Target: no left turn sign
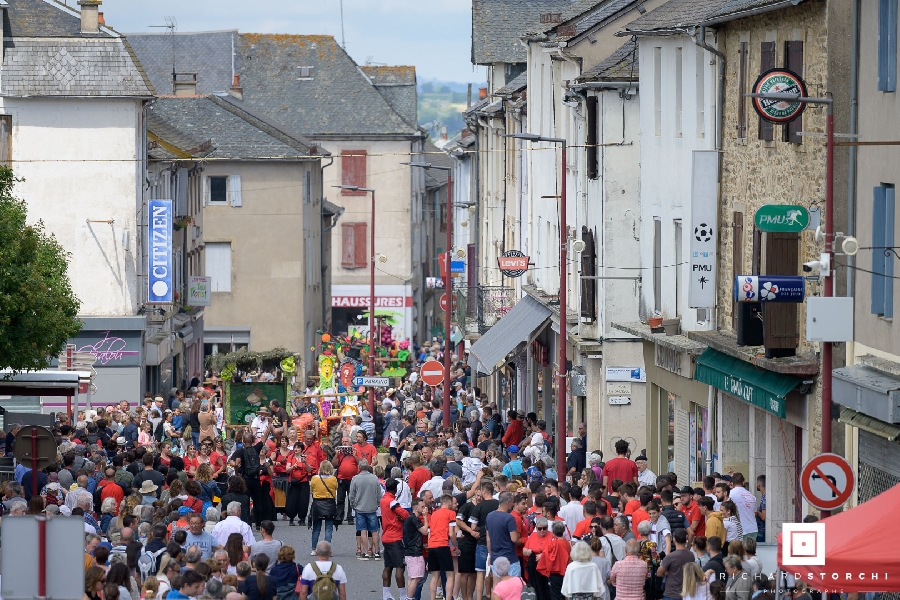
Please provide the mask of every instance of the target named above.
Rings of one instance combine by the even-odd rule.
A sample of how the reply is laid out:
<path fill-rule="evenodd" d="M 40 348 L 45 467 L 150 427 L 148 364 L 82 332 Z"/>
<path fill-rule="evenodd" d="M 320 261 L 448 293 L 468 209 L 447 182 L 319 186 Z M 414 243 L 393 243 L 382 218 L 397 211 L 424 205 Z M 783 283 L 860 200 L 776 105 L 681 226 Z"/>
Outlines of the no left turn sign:
<path fill-rule="evenodd" d="M 805 499 L 813 506 L 819 509 L 828 511 L 838 508 L 848 501 L 854 489 L 855 479 L 851 466 L 844 457 L 834 454 L 827 453 L 818 455 L 808 461 L 801 472 L 800 480 L 801 490 Z"/>

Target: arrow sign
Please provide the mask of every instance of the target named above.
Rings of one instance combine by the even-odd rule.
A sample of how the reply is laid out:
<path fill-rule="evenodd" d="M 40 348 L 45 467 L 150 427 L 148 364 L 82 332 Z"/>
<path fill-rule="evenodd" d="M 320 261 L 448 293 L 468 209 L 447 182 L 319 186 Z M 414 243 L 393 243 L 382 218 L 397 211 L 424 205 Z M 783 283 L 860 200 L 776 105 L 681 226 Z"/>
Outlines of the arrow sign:
<path fill-rule="evenodd" d="M 425 384 L 434 387 L 438 386 L 443 382 L 445 373 L 443 364 L 437 361 L 427 361 L 422 365 L 420 373 L 422 379 Z"/>
<path fill-rule="evenodd" d="M 804 497 L 813 506 L 821 510 L 832 510 L 841 506 L 848 501 L 854 489 L 855 479 L 851 466 L 844 457 L 834 454 L 827 453 L 818 455 L 807 462 L 801 473 L 800 479 L 801 489 Z"/>
<path fill-rule="evenodd" d="M 390 384 L 390 379 L 386 377 L 355 377 L 353 381 L 354 386 L 377 387 L 388 387 Z"/>
<path fill-rule="evenodd" d="M 440 299 L 440 306 L 443 311 L 447 312 L 447 293 L 443 293 Z M 458 306 L 458 301 L 455 295 L 452 298 L 452 310 L 457 310 Z"/>

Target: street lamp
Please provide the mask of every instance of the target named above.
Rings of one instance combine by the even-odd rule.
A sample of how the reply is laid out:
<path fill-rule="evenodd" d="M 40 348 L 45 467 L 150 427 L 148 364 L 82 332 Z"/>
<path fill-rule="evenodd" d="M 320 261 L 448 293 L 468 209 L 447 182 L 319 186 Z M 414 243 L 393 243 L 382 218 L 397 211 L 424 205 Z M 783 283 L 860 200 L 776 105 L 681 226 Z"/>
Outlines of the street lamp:
<path fill-rule="evenodd" d="M 417 168 L 441 170 L 447 172 L 447 215 L 446 238 L 446 272 L 445 293 L 447 297 L 447 306 L 445 312 L 445 338 L 444 361 L 445 372 L 443 386 L 443 393 L 444 403 L 442 412 L 443 418 L 443 426 L 445 430 L 451 428 L 450 417 L 450 396 L 451 362 L 452 343 L 450 338 L 451 314 L 453 303 L 451 279 L 452 243 L 452 211 L 453 207 L 452 196 L 452 167 L 434 165 L 428 162 L 404 162 L 402 163 Z"/>
<path fill-rule="evenodd" d="M 567 141 L 563 138 L 546 137 L 537 134 L 523 133 L 506 134 L 506 137 L 533 142 L 543 142 L 560 144 L 562 169 L 560 199 L 560 244 L 559 323 L 559 361 L 557 407 L 557 425 L 556 430 L 557 444 L 557 472 L 561 477 L 566 471 L 566 414 L 567 318 L 567 219 L 566 169 L 567 157 Z"/>
<path fill-rule="evenodd" d="M 337 185 L 332 187 L 350 191 L 358 191 L 371 193 L 371 206 L 370 281 L 369 327 L 370 348 L 369 353 L 369 364 L 368 373 L 370 377 L 375 377 L 375 348 L 376 344 L 375 329 L 375 263 L 376 259 L 375 250 L 375 190 L 368 188 L 360 188 L 359 186 L 345 185 Z M 375 388 L 370 386 L 368 396 L 368 409 L 370 416 L 375 414 Z"/>

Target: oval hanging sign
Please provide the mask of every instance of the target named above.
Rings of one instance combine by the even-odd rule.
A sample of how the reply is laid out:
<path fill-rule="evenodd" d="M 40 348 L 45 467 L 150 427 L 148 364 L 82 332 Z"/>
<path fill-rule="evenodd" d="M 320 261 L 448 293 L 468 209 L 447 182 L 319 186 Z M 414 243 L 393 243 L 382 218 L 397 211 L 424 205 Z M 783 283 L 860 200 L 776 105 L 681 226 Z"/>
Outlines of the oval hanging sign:
<path fill-rule="evenodd" d="M 787 69 L 779 68 L 769 70 L 762 74 L 756 81 L 752 89 L 753 94 L 790 94 L 802 97 L 808 96 L 805 83 L 799 75 Z M 805 103 L 761 98 L 753 98 L 753 104 L 756 111 L 762 118 L 773 123 L 782 124 L 790 122 L 799 117 L 805 109 Z"/>
<path fill-rule="evenodd" d="M 502 274 L 506 277 L 516 278 L 522 276 L 526 271 L 530 263 L 530 258 L 518 250 L 510 250 L 503 253 L 498 259 L 498 265 Z"/>
<path fill-rule="evenodd" d="M 810 218 L 808 210 L 804 207 L 797 205 L 764 205 L 755 212 L 755 225 L 761 232 L 799 232 L 804 230 L 809 226 Z"/>

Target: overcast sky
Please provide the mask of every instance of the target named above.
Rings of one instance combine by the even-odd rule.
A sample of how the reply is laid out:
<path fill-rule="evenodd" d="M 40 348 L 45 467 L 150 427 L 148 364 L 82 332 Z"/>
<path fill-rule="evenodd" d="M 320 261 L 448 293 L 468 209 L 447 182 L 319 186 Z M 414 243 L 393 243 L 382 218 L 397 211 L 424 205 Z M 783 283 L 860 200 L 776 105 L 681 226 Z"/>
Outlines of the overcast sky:
<path fill-rule="evenodd" d="M 343 0 L 344 30 L 347 51 L 361 65 L 367 61 L 395 65 L 415 65 L 420 77 L 463 82 L 478 82 L 484 79 L 483 69 L 474 70 L 470 62 L 471 0 Z M 101 8 L 109 25 L 121 32 L 165 32 L 150 25 L 165 25 L 167 17 L 175 17 L 179 32 L 237 29 L 243 33 L 331 34 L 341 42 L 341 0 L 155 0 L 148 2 L 129 0 L 104 0 Z M 75 5 L 75 0 L 67 0 L 69 5 Z"/>

